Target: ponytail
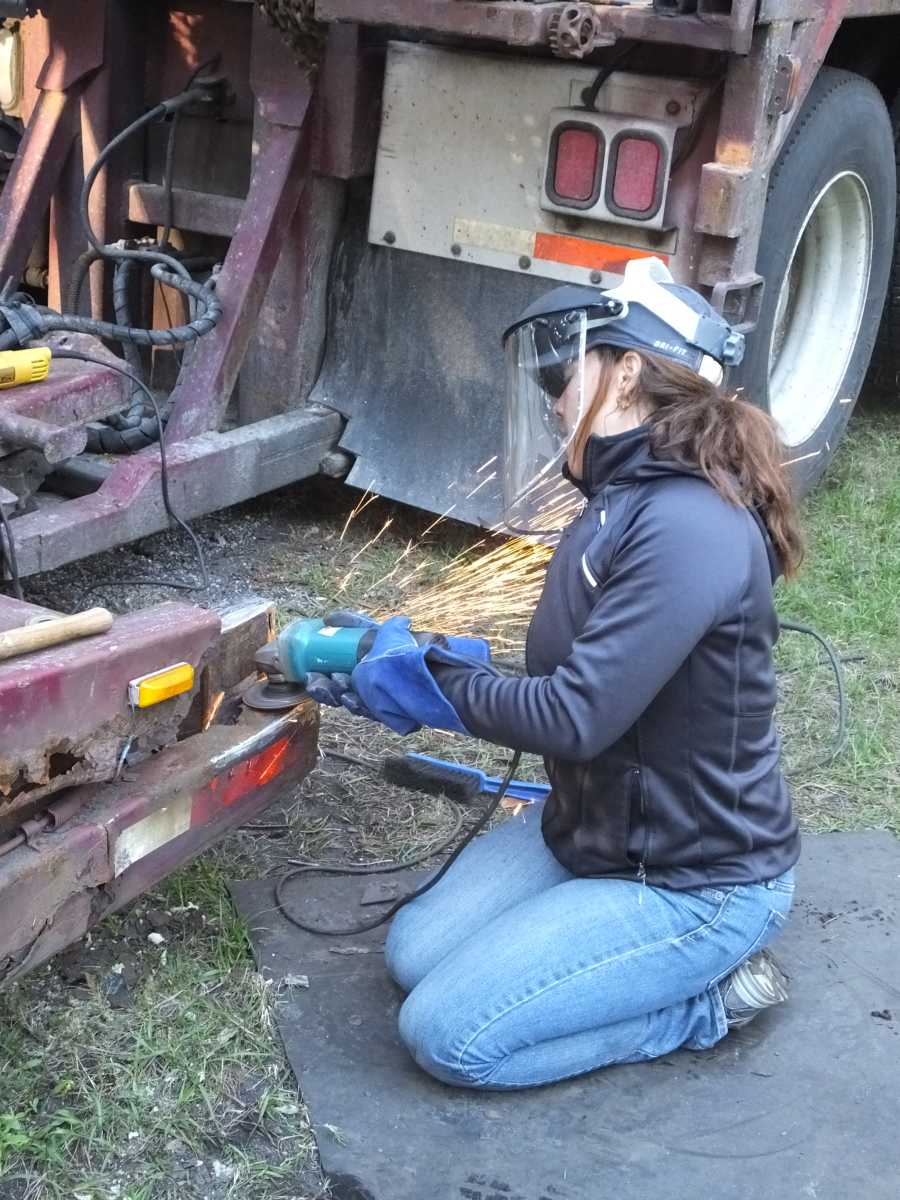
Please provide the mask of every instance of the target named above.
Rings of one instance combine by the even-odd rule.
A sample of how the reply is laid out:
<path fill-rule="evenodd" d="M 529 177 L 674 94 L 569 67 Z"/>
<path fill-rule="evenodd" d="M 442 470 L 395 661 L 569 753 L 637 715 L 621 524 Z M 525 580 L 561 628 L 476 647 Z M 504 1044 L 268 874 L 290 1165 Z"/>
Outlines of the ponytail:
<path fill-rule="evenodd" d="M 804 556 L 803 538 L 790 479 L 783 462 L 784 453 L 775 422 L 766 412 L 718 387 L 681 364 L 639 351 L 643 363 L 637 389 L 641 404 L 647 408 L 650 446 L 656 458 L 676 460 L 698 469 L 725 500 L 735 505 L 756 508 L 766 524 L 786 577 L 794 576 Z M 599 346 L 605 368 L 611 368 L 625 351 Z M 608 369 L 604 369 L 600 378 L 609 379 Z"/>

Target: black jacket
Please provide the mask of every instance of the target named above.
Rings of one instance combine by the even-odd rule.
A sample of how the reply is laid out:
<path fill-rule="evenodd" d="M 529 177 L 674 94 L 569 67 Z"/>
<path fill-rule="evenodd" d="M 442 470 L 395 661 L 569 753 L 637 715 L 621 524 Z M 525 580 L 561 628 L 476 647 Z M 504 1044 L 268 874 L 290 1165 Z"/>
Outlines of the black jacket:
<path fill-rule="evenodd" d="M 552 560 L 526 643 L 529 678 L 504 677 L 482 667 L 434 666 L 435 678 L 465 725 L 476 736 L 543 755 L 552 789 L 543 814 L 544 838 L 557 859 L 576 875 L 629 878 L 678 889 L 763 881 L 779 876 L 799 858 L 799 838 L 779 760 L 779 743 L 773 721 L 777 690 L 771 651 L 779 633 L 771 589 L 779 568 L 768 534 L 756 514 L 725 502 L 707 481 L 681 464 L 654 460 L 644 427 L 612 438 L 590 438 L 585 455 L 585 510 L 566 530 Z"/>

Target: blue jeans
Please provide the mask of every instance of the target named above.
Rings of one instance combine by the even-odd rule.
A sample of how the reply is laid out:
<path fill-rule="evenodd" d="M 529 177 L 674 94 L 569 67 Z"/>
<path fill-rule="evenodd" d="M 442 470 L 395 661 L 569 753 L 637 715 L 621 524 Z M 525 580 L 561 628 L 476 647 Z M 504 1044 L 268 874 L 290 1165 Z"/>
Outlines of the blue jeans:
<path fill-rule="evenodd" d="M 393 921 L 385 947 L 388 971 L 408 995 L 400 1010 L 399 1031 L 416 1063 L 446 1085 L 508 1090 L 542 1085 L 614 1064 L 649 1060 L 679 1048 L 708 1049 L 726 1035 L 728 1025 L 718 984 L 741 962 L 774 938 L 786 923 L 794 887 L 791 871 L 769 883 L 675 891 L 623 880 L 573 877 L 552 855 L 540 834 L 540 805 L 535 805 L 469 845 L 444 878 L 429 892 L 400 911 Z"/>

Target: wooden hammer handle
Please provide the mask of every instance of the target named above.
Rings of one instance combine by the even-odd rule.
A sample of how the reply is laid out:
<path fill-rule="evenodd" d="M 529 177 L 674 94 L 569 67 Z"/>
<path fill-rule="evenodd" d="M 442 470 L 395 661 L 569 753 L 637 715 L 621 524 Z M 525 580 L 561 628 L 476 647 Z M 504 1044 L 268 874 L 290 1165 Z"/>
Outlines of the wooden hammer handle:
<path fill-rule="evenodd" d="M 105 608 L 93 608 L 77 614 L 50 619 L 0 633 L 0 660 L 46 648 L 77 638 L 107 632 L 112 626 L 114 616 Z"/>

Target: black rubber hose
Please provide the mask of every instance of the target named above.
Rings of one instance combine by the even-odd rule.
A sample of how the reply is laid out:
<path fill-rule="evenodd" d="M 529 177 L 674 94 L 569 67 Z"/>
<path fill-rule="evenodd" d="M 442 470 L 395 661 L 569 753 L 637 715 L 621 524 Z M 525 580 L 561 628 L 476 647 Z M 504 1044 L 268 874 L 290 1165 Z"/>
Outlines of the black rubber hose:
<path fill-rule="evenodd" d="M 77 314 L 79 309 L 81 293 L 90 268 L 94 262 L 99 261 L 101 257 L 93 247 L 90 247 L 79 255 L 75 263 L 66 302 L 66 309 L 73 314 Z"/>
<path fill-rule="evenodd" d="M 131 384 L 130 404 L 126 411 L 110 414 L 100 423 L 87 425 L 87 451 L 95 453 L 125 453 L 148 446 L 158 439 L 159 428 L 155 418 L 145 413 L 140 384 L 136 380 L 144 381 L 145 377 L 140 351 L 134 343 L 124 342 L 123 347 L 124 357 L 135 377 Z M 129 326 L 131 322 L 128 298 L 129 278 L 134 267 L 133 260 L 125 259 L 116 264 L 113 288 L 113 305 L 117 323 Z"/>
<path fill-rule="evenodd" d="M 145 253 L 153 253 L 152 261 L 160 263 L 177 273 L 184 271 L 177 259 L 161 251 L 148 252 L 106 247 L 100 242 L 90 222 L 90 197 L 95 181 L 109 159 L 123 143 L 136 133 L 179 109 L 197 97 L 199 92 L 189 89 L 170 100 L 161 102 L 130 124 L 111 140 L 99 154 L 86 175 L 82 186 L 79 209 L 80 220 L 89 244 L 103 258 L 141 258 L 146 262 Z"/>
<path fill-rule="evenodd" d="M 34 341 L 49 333 L 59 331 L 86 333 L 104 339 L 148 346 L 177 346 L 193 342 L 214 328 L 222 316 L 222 305 L 211 287 L 167 270 L 158 260 L 160 256 L 150 251 L 121 251 L 130 259 L 152 262 L 151 273 L 156 279 L 198 302 L 202 312 L 188 324 L 159 330 L 131 327 L 85 317 L 47 312 L 29 308 L 29 328 L 27 340 Z M 9 330 L 0 337 L 0 350 L 13 348 L 21 343 L 15 331 Z"/>
<path fill-rule="evenodd" d="M 10 304 L 7 316 L 8 331 L 0 336 L 0 349 L 8 349 L 37 339 L 53 331 L 83 332 L 106 339 L 134 343 L 138 345 L 171 346 L 192 342 L 213 328 L 221 316 L 221 306 L 209 287 L 195 283 L 186 267 L 174 257 L 158 249 L 134 249 L 102 245 L 91 225 L 89 212 L 91 191 L 100 172 L 117 149 L 132 136 L 152 123 L 178 111 L 187 104 L 206 93 L 202 88 L 188 87 L 184 92 L 157 105 L 131 123 L 105 146 L 86 175 L 81 192 L 79 214 L 91 251 L 102 259 L 119 262 L 129 260 L 149 265 L 154 277 L 181 292 L 200 306 L 200 316 L 195 316 L 191 305 L 189 323 L 166 330 L 143 330 L 124 324 L 114 324 L 73 315 L 20 314 L 21 307 Z M 89 258 L 84 256 L 85 265 L 80 268 L 81 280 L 89 265 Z"/>
<path fill-rule="evenodd" d="M 128 326 L 132 325 L 128 293 L 130 277 L 134 267 L 134 260 L 126 259 L 118 262 L 115 269 L 113 287 L 113 308 L 116 321 L 119 325 Z M 143 380 L 145 376 L 141 354 L 135 343 L 127 341 L 122 344 L 124 357 L 129 367 L 136 376 Z M 134 383 L 132 389 L 132 403 L 141 390 Z M 137 406 L 139 419 L 143 412 L 143 403 L 139 400 L 136 406 L 132 404 L 132 409 Z M 127 423 L 129 414 L 125 414 L 125 419 Z"/>

